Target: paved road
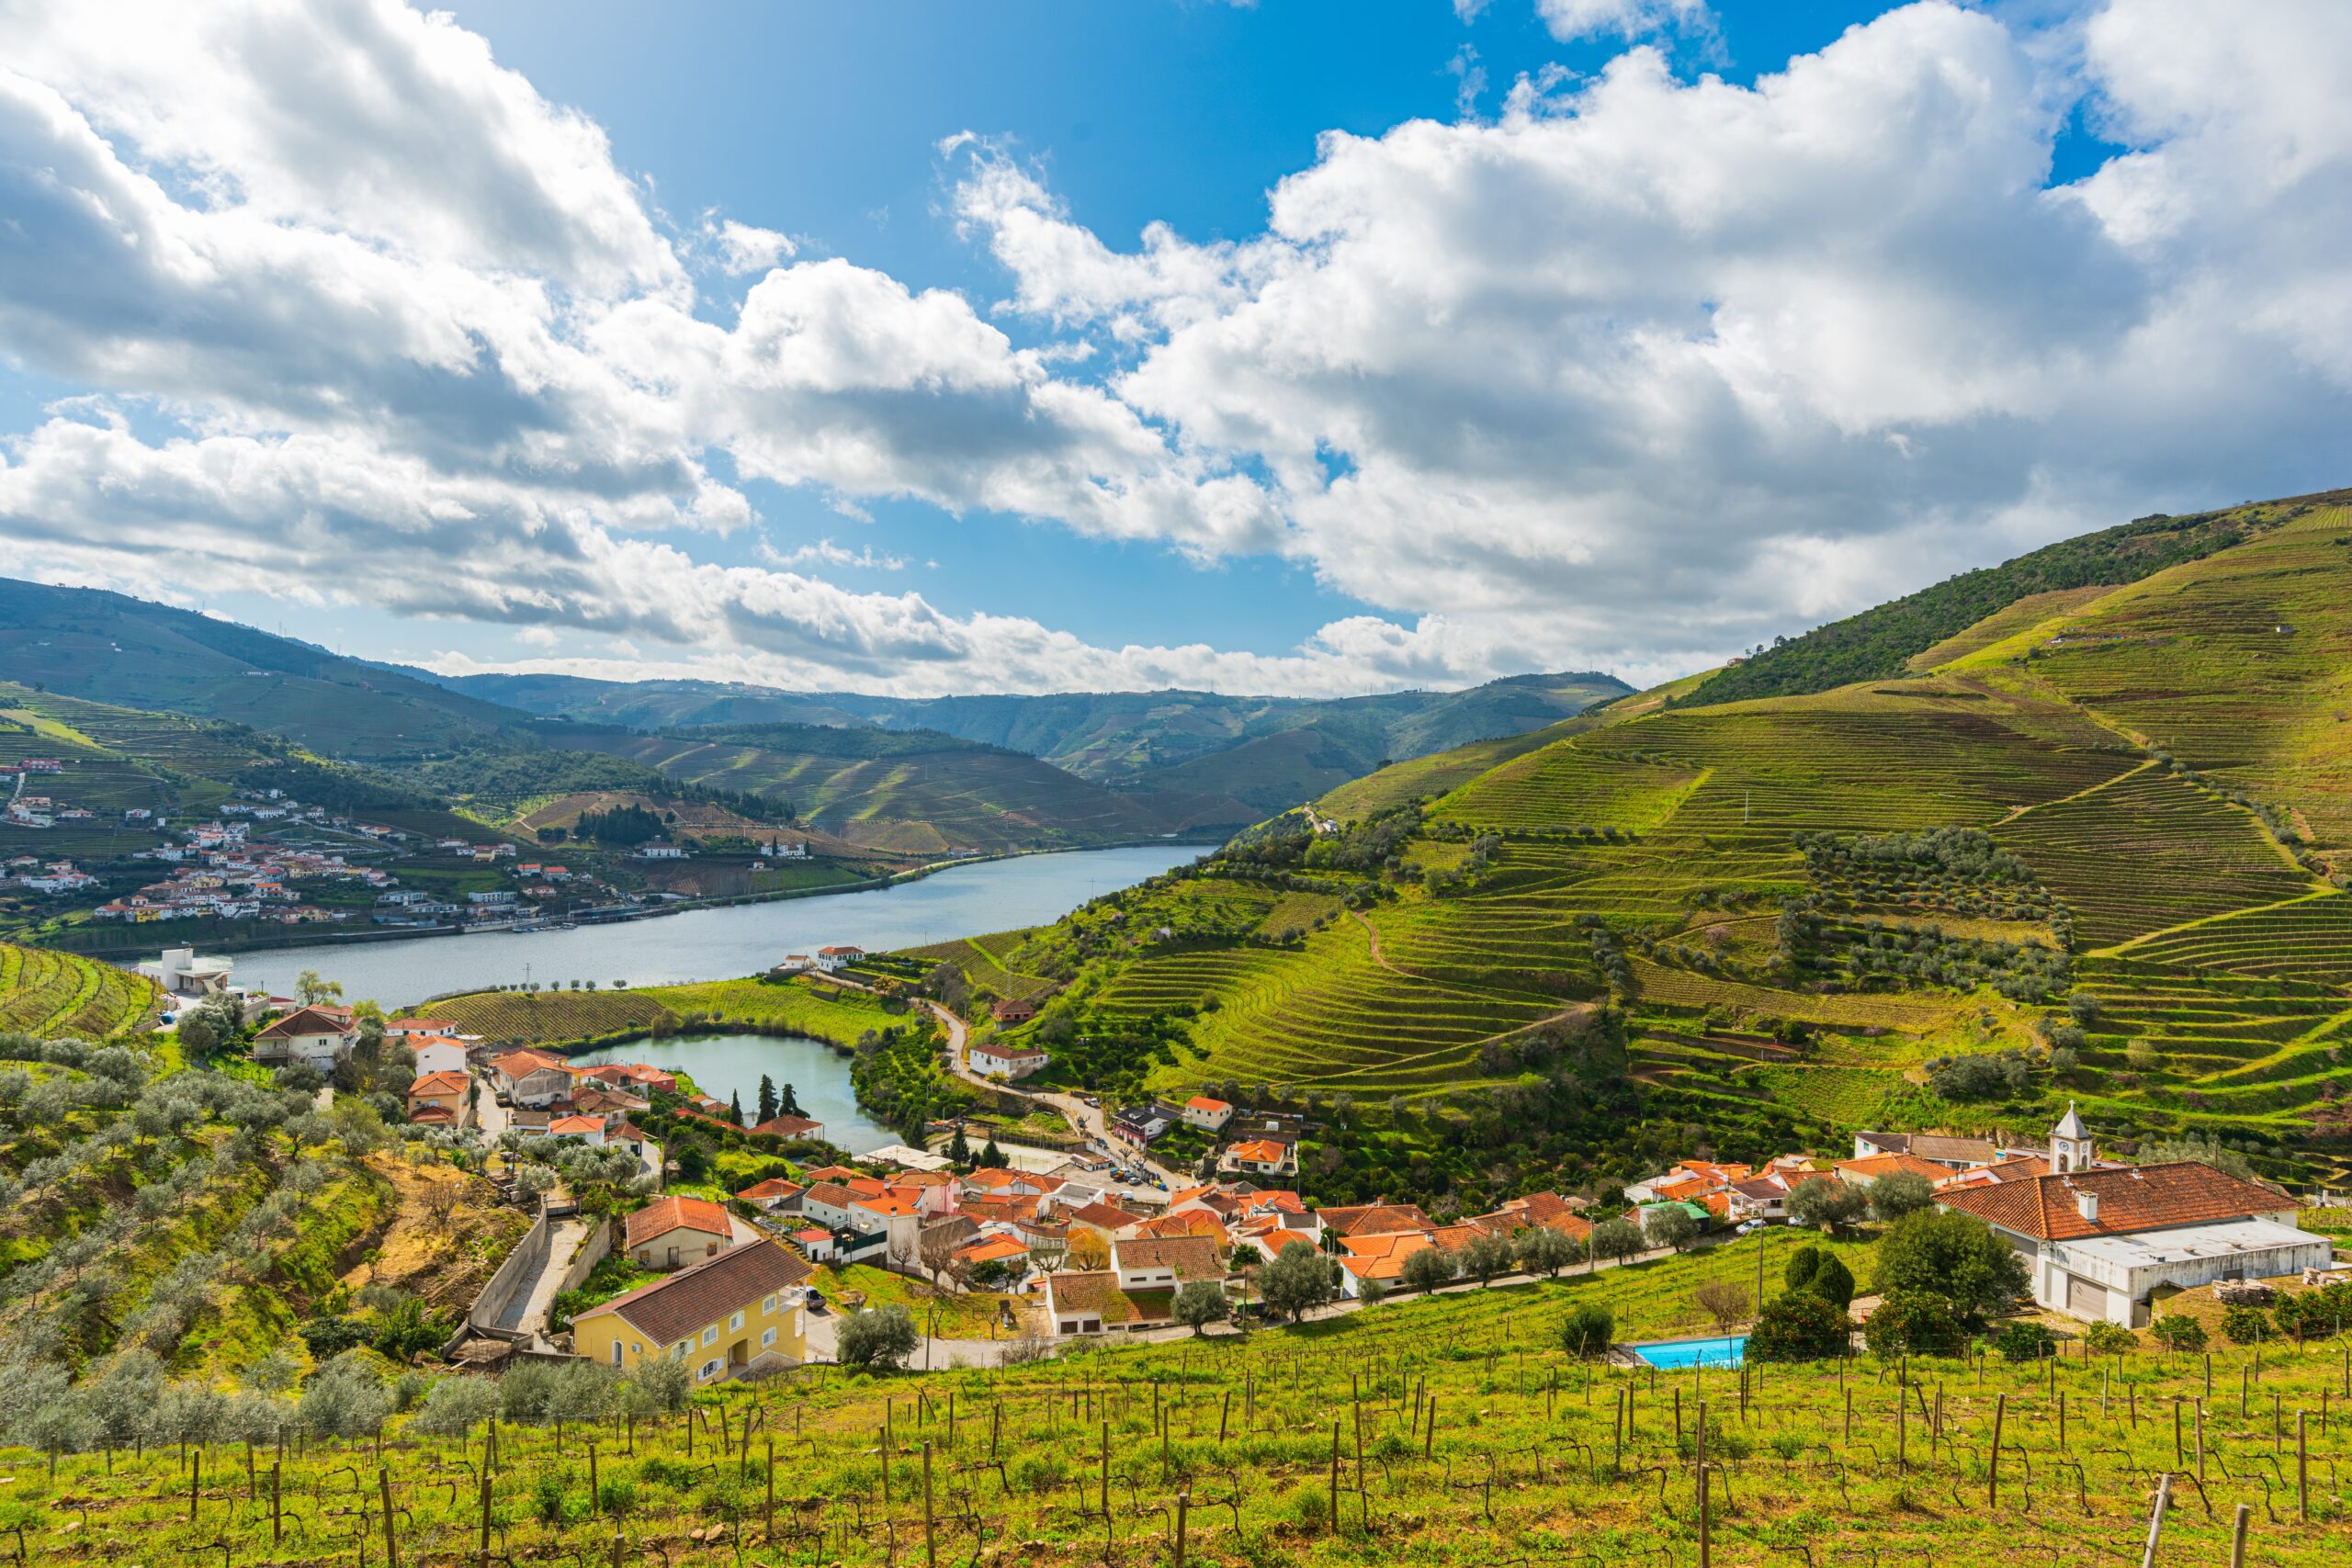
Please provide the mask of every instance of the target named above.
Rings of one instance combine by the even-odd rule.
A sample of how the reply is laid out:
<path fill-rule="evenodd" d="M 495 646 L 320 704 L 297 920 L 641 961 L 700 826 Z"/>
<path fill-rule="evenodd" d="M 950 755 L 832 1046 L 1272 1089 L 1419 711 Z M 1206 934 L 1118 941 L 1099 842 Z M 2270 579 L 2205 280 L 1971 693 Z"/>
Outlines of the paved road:
<path fill-rule="evenodd" d="M 926 998 L 919 998 L 948 1032 L 948 1059 L 954 1076 L 978 1088 L 1008 1094 L 1056 1111 L 1075 1132 L 1089 1139 L 1101 1139 L 1121 1161 L 1147 1171 L 1171 1190 L 1193 1184 L 1192 1178 L 1161 1166 L 1134 1145 L 1113 1135 L 1105 1111 L 1073 1094 L 1029 1089 L 989 1078 L 971 1071 L 966 1056 L 969 1031 L 964 1021 L 950 1010 Z"/>

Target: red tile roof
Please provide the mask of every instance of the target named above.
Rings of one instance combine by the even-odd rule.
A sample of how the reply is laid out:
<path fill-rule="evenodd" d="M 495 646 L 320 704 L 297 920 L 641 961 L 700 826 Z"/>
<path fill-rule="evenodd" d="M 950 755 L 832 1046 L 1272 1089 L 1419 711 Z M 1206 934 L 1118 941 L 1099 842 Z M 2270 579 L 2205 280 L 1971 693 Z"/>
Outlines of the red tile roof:
<path fill-rule="evenodd" d="M 754 1134 L 766 1134 L 787 1138 L 806 1137 L 822 1130 L 822 1123 L 804 1117 L 789 1115 L 781 1115 L 756 1124 L 749 1130 Z"/>
<path fill-rule="evenodd" d="M 790 1180 L 781 1178 L 770 1178 L 737 1192 L 736 1197 L 751 1202 L 789 1197 L 802 1192 L 804 1189 Z"/>
<path fill-rule="evenodd" d="M 574 1322 L 608 1313 L 616 1313 L 658 1345 L 680 1341 L 778 1291 L 805 1284 L 814 1271 L 800 1257 L 767 1241 L 757 1241 L 722 1252 L 575 1315 Z"/>
<path fill-rule="evenodd" d="M 1342 1235 L 1371 1235 L 1428 1230 L 1433 1222 L 1415 1204 L 1372 1204 L 1321 1209 L 1317 1212 L 1324 1225 L 1339 1232 Z"/>
<path fill-rule="evenodd" d="M 1070 1223 L 1087 1225 L 1100 1230 L 1114 1231 L 1142 1223 L 1143 1217 L 1103 1202 L 1094 1201 L 1071 1211 L 1067 1217 Z"/>
<path fill-rule="evenodd" d="M 1952 1174 L 1950 1168 L 1905 1153 L 1891 1153 L 1838 1161 L 1835 1168 L 1841 1178 L 1859 1177 L 1864 1182 L 1873 1181 L 1882 1177 L 1905 1172 L 1920 1175 L 1931 1182 L 1939 1180 Z"/>
<path fill-rule="evenodd" d="M 423 1075 L 415 1078 L 408 1092 L 411 1097 L 460 1093 L 467 1089 L 469 1080 L 466 1073 L 451 1070 L 445 1070 Z"/>
<path fill-rule="evenodd" d="M 1114 1243 L 1114 1250 L 1117 1267 L 1124 1271 L 1160 1268 L 1171 1269 L 1180 1280 L 1223 1280 L 1227 1275 L 1220 1245 L 1207 1236 L 1186 1235 L 1170 1237 L 1125 1239 Z"/>
<path fill-rule="evenodd" d="M 680 1227 L 722 1237 L 731 1236 L 732 1225 L 725 1211 L 718 1202 L 693 1197 L 671 1196 L 659 1199 L 628 1216 L 625 1244 L 632 1249 Z"/>
<path fill-rule="evenodd" d="M 349 1033 L 355 1026 L 350 1010 L 316 1005 L 300 1008 L 258 1031 L 255 1040 L 281 1040 L 302 1036 Z"/>
<path fill-rule="evenodd" d="M 1973 1214 L 2004 1229 L 2043 1240 L 2069 1240 L 2229 1221 L 2295 1208 L 2294 1201 L 2264 1186 L 2236 1178 L 2199 1162 L 2183 1161 L 2146 1166 L 2100 1168 L 1939 1192 L 1937 1201 L 1946 1208 Z M 2096 1194 L 2098 1218 L 2086 1221 L 2078 1211 L 2077 1193 Z"/>

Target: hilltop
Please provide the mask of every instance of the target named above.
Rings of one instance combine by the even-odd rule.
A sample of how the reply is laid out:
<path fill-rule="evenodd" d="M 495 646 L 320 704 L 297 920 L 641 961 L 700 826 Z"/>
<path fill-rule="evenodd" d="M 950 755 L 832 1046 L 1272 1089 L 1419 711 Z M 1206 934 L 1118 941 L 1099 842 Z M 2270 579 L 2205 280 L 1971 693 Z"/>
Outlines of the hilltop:
<path fill-rule="evenodd" d="M 1868 1125 L 1976 1130 L 2041 1124 L 2068 1100 L 2118 1140 L 2213 1135 L 2280 1176 L 2338 1172 L 2352 1145 L 2352 1119 L 2340 1100 L 2352 984 L 2352 510 L 2328 496 L 2260 504 L 2198 519 L 2188 536 L 2143 524 L 2088 555 L 2155 548 L 2170 560 L 2115 588 L 2014 575 L 1970 626 L 1934 616 L 1883 652 L 1903 668 L 1820 692 L 1698 705 L 1735 671 L 1627 699 L 1528 738 L 1479 744 L 1385 770 L 1250 831 L 1210 863 L 1096 901 L 1052 927 L 933 949 L 983 994 L 1055 995 L 1023 1030 L 1057 1051 L 1057 1073 L 1123 1093 L 1196 1091 L 1303 1108 L 1314 1120 L 1301 1186 L 1331 1202 L 1385 1190 L 1482 1194 L 1627 1179 L 1655 1160 L 1710 1147 L 1738 1159 Z"/>

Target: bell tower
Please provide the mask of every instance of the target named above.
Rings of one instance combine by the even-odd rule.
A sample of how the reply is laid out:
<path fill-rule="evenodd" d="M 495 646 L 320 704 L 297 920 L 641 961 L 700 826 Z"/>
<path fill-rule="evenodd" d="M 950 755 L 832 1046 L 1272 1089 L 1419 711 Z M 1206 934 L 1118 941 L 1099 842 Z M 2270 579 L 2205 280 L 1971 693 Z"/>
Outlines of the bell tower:
<path fill-rule="evenodd" d="M 2049 1140 L 2049 1152 L 2052 1169 L 2054 1174 L 2067 1174 L 2086 1168 L 2096 1164 L 2095 1145 L 2071 1100 L 2067 1111 L 2052 1129 Z"/>

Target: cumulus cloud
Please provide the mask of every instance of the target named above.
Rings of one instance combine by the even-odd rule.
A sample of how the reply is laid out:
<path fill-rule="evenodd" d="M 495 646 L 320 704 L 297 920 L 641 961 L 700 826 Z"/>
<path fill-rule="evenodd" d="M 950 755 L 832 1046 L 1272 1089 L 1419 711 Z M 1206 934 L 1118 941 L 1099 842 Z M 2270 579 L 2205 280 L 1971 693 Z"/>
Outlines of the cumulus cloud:
<path fill-rule="evenodd" d="M 2324 83 L 2352 60 L 2341 13 L 2222 17 L 2154 0 L 2118 0 L 2088 17 L 2075 76 L 2050 71 L 2048 40 L 2019 39 L 1992 17 L 1932 1 L 1893 12 L 1753 85 L 1680 80 L 1645 46 L 1566 92 L 1524 84 L 1498 124 L 1409 122 L 1378 137 L 1327 134 L 1316 164 L 1276 187 L 1262 237 L 1196 246 L 1160 231 L 1120 252 L 1077 226 L 1034 177 L 979 153 L 957 209 L 1015 276 L 1010 306 L 1045 321 L 1096 329 L 1135 346 L 1113 389 L 1200 452 L 1245 455 L 1272 476 L 1290 525 L 1283 546 L 1357 598 L 1525 632 L 1554 660 L 1673 644 L 1728 650 L 2046 538 L 2146 510 L 2313 484 L 2344 415 L 2345 156 Z M 2075 186 L 2049 186 L 2052 141 L 2071 103 L 2087 92 L 2136 150 Z"/>
<path fill-rule="evenodd" d="M 2041 540 L 2144 511 L 2319 486 L 2352 410 L 2352 126 L 2335 106 L 2352 52 L 2352 17 L 2322 0 L 2223 15 L 2185 0 L 2106 0 L 2041 31 L 1938 0 L 1900 7 L 1748 85 L 1679 75 L 1657 45 L 1634 43 L 1591 78 L 1522 78 L 1495 119 L 1324 136 L 1312 164 L 1277 184 L 1258 234 L 1204 243 L 1156 223 L 1132 240 L 1097 235 L 1010 148 L 982 133 L 948 137 L 949 217 L 1009 280 L 993 310 L 715 213 L 674 231 L 589 120 L 548 102 L 455 22 L 379 0 L 65 8 L 0 4 L 0 351 L 77 393 L 0 444 L 0 534 L 22 572 L 154 592 L 364 594 L 393 611 L 596 645 L 601 673 L 683 669 L 784 683 L 923 692 L 1166 684 L 1332 692 L 1589 664 L 1659 677 Z M 946 614 L 919 594 L 851 592 L 820 573 L 907 563 L 823 539 L 730 567 L 698 558 L 704 531 L 755 527 L 748 480 L 804 488 L 846 516 L 884 497 L 1161 547 L 1198 562 L 1275 554 L 1381 613 L 1344 617 L 1284 653 L 1093 645 L 1025 617 Z M 1560 38 L 1703 33 L 1712 18 L 1690 0 L 1541 0 Z M 2051 184 L 2053 141 L 2077 107 L 2124 151 L 2075 184 Z"/>

